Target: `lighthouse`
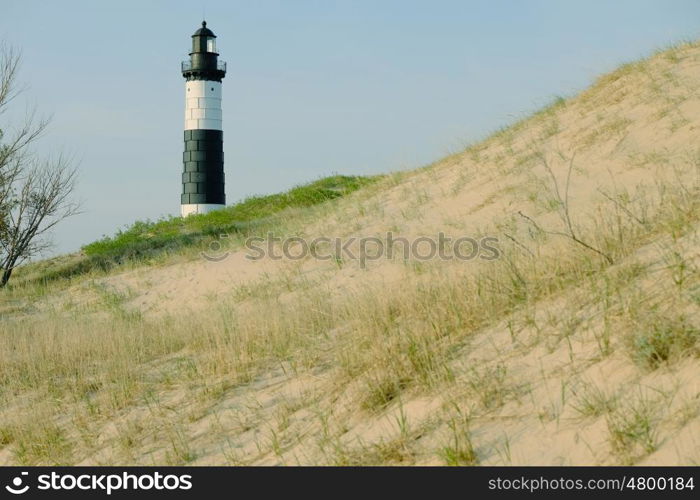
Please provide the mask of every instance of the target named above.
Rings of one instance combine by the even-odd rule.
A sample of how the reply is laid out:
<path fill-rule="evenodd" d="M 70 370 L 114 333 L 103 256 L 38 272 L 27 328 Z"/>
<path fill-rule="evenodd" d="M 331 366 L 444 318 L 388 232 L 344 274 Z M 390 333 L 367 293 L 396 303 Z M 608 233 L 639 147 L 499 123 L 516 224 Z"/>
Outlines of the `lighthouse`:
<path fill-rule="evenodd" d="M 226 63 L 218 60 L 215 35 L 208 27 L 204 20 L 201 26 L 192 36 L 192 48 L 189 59 L 181 63 L 181 71 L 185 81 L 185 104 L 184 143 L 181 206 L 181 216 L 206 213 L 225 207 L 223 139 L 222 122 L 222 81 L 226 73 Z"/>

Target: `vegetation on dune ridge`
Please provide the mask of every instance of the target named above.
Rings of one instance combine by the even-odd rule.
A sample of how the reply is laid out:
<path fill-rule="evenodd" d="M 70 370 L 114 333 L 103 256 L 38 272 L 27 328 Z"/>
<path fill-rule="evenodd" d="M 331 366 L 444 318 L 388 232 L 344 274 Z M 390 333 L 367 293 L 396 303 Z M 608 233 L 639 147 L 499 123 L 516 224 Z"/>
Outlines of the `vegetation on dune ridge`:
<path fill-rule="evenodd" d="M 147 221 L 137 221 L 131 227 L 119 231 L 114 237 L 108 237 L 84 246 L 82 250 L 87 256 L 97 256 L 120 260 L 146 255 L 150 255 L 159 250 L 177 248 L 195 243 L 203 236 L 218 235 L 222 233 L 247 233 L 266 219 L 286 209 L 307 207 L 328 201 L 350 193 L 377 180 L 380 176 L 369 177 L 334 175 L 306 184 L 297 186 L 286 192 L 269 195 L 252 196 L 235 204 L 207 214 L 185 217 L 169 217 L 155 222 Z"/>
<path fill-rule="evenodd" d="M 347 195 L 378 180 L 383 176 L 358 176 L 332 175 L 309 183 L 297 186 L 285 192 L 268 195 L 251 196 L 237 203 L 207 214 L 189 216 L 185 218 L 173 216 L 156 221 L 137 221 L 127 228 L 119 231 L 113 236 L 108 236 L 82 247 L 82 258 L 70 260 L 66 263 L 48 267 L 34 274 L 36 280 L 48 280 L 69 277 L 97 270 L 105 271 L 125 262 L 153 258 L 198 245 L 205 239 L 225 233 L 245 236 L 263 230 L 285 211 L 313 206 Z"/>

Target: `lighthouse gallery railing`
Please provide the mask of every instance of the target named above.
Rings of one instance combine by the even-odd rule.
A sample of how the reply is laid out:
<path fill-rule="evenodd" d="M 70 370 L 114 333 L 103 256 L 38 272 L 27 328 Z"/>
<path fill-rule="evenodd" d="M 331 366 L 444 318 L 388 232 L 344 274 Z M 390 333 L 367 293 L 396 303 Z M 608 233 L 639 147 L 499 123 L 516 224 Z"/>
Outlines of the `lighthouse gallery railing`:
<path fill-rule="evenodd" d="M 190 61 L 182 61 L 181 64 L 181 70 L 183 71 L 187 71 L 192 70 L 192 62 Z M 217 61 L 217 70 L 224 71 L 225 73 L 226 69 L 226 62 L 222 61 Z"/>

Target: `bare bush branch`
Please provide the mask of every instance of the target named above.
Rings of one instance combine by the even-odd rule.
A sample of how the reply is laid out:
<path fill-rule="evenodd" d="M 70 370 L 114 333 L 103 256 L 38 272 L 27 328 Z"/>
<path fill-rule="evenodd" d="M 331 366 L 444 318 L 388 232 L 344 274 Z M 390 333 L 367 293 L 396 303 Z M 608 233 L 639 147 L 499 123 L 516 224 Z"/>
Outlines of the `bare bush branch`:
<path fill-rule="evenodd" d="M 566 231 L 546 230 L 543 228 L 532 218 L 519 211 L 518 214 L 525 219 L 539 231 L 548 234 L 562 236 L 568 238 L 587 249 L 596 253 L 605 259 L 610 264 L 614 263 L 612 257 L 604 252 L 581 239 L 572 221 L 569 196 L 571 175 L 573 170 L 575 155 L 574 153 L 569 159 L 566 181 L 563 196 L 560 190 L 558 181 L 544 153 L 539 153 L 538 156 L 544 168 L 551 180 L 550 190 L 554 196 L 557 203 L 557 213 L 566 228 Z"/>
<path fill-rule="evenodd" d="M 18 89 L 16 85 L 16 76 L 18 72 L 21 56 L 16 49 L 3 42 L 0 45 L 0 114 L 4 111 L 7 105 L 20 93 L 21 89 Z"/>
<path fill-rule="evenodd" d="M 0 131 L 0 200 L 0 287 L 5 287 L 14 269 L 29 258 L 48 248 L 49 244 L 45 237 L 47 232 L 62 220 L 77 213 L 79 206 L 70 199 L 75 187 L 76 170 L 71 159 L 60 154 L 56 159 L 36 160 L 31 147 L 47 128 L 49 120 L 36 118 L 36 112 L 28 112 L 22 125 L 15 130 L 12 138 L 6 139 L 4 132 Z M 7 105 L 18 93 L 15 82 L 20 60 L 19 54 L 13 49 L 3 44 L 0 48 L 0 115 Z"/>

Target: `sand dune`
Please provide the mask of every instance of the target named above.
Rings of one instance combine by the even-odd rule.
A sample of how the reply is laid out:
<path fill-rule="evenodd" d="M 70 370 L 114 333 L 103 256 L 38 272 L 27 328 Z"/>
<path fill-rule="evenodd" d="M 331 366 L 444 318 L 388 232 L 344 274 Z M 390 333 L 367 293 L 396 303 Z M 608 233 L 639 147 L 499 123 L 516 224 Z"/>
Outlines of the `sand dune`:
<path fill-rule="evenodd" d="M 406 261 L 397 256 L 360 263 L 352 260 L 248 260 L 248 251 L 234 243 L 227 258 L 211 263 L 193 252 L 164 264 L 90 277 L 36 299 L 34 317 L 6 321 L 0 357 L 6 377 L 23 378 L 15 392 L 4 389 L 0 421 L 0 464 L 26 463 L 355 464 L 700 464 L 700 247 L 698 237 L 700 214 L 700 45 L 686 44 L 618 69 L 581 94 L 553 105 L 465 150 L 417 171 L 398 173 L 353 194 L 295 215 L 280 236 L 325 237 L 435 237 L 440 231 L 452 237 L 497 237 L 501 259 Z M 104 289 L 121 299 L 112 309 L 104 305 Z M 40 414 L 46 423 L 26 422 L 28 414 Z M 55 384 L 37 381 L 40 374 L 56 378 Z"/>

